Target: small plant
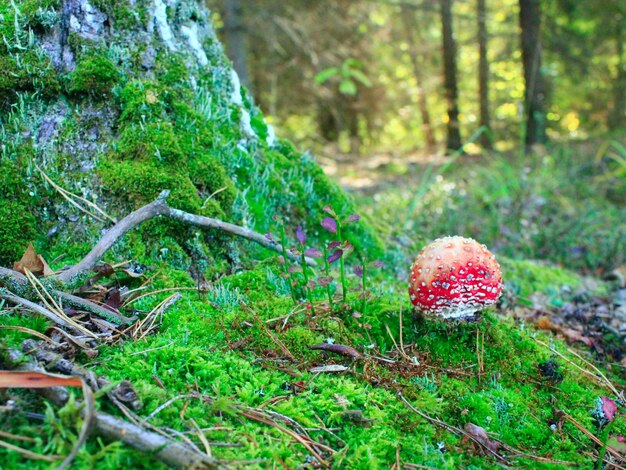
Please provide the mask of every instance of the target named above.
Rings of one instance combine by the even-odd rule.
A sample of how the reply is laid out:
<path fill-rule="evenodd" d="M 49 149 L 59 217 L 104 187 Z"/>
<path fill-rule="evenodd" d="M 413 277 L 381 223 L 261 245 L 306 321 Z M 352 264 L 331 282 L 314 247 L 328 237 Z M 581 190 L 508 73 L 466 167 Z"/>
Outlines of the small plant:
<path fill-rule="evenodd" d="M 361 309 L 361 314 L 366 315 L 367 303 L 368 300 L 371 295 L 371 291 L 367 288 L 367 281 L 366 270 L 368 266 L 367 260 L 363 257 L 361 264 L 354 267 L 354 271 L 355 275 L 360 278 L 361 282 L 361 290 L 360 299 L 362 300 Z M 377 260 L 370 263 L 369 262 L 369 266 L 376 268 L 382 268 L 385 264 L 381 261 Z"/>
<path fill-rule="evenodd" d="M 280 220 L 275 215 L 274 220 L 279 222 L 280 234 L 280 240 L 282 251 L 281 263 L 283 267 L 283 276 L 288 282 L 290 290 L 291 296 L 294 302 L 294 305 L 298 303 L 294 287 L 294 281 L 292 277 L 293 270 L 290 270 L 290 268 L 287 264 L 288 257 L 287 254 L 287 239 L 285 229 L 284 222 Z M 270 234 L 268 233 L 267 238 L 272 239 Z"/>
<path fill-rule="evenodd" d="M 308 237 L 302 225 L 298 225 L 294 231 L 297 244 L 289 247 L 290 252 L 299 256 L 299 264 L 289 264 L 288 249 L 288 240 L 284 223 L 276 217 L 272 218 L 279 223 L 280 241 L 282 248 L 282 254 L 280 261 L 282 268 L 281 277 L 287 281 L 294 303 L 298 305 L 299 299 L 307 299 L 308 307 L 315 313 L 314 306 L 317 288 L 321 288 L 328 301 L 328 307 L 331 312 L 335 310 L 335 278 L 332 272 L 332 265 L 339 261 L 339 279 L 343 303 L 346 304 L 349 288 L 345 260 L 354 250 L 353 244 L 343 238 L 342 229 L 346 225 L 358 221 L 361 217 L 356 214 L 351 214 L 345 217 L 339 217 L 331 206 L 326 206 L 322 209 L 330 216 L 321 220 L 321 226 L 328 232 L 335 235 L 337 239 L 323 245 L 321 250 L 314 247 L 307 247 Z M 367 310 L 367 302 L 371 295 L 367 282 L 367 267 L 379 268 L 383 266 L 383 262 L 377 261 L 368 262 L 363 256 L 360 264 L 354 267 L 354 272 L 360 281 L 357 289 L 360 293 L 359 298 L 361 302 L 359 307 L 361 316 Z M 319 273 L 307 264 L 308 258 L 320 258 L 323 263 L 323 270 Z M 272 235 L 267 233 L 268 239 L 273 240 Z"/>
<path fill-rule="evenodd" d="M 432 395 L 436 395 L 438 388 L 433 374 L 428 375 L 428 372 L 424 376 L 420 377 L 414 377 L 410 379 L 410 382 L 418 386 L 422 390 Z"/>
<path fill-rule="evenodd" d="M 208 292 L 208 297 L 209 301 L 219 308 L 227 312 L 231 312 L 238 308 L 241 303 L 245 300 L 243 295 L 240 293 L 238 288 L 231 289 L 221 283 Z"/>
<path fill-rule="evenodd" d="M 330 67 L 320 72 L 315 78 L 316 83 L 320 85 L 334 78 L 338 78 L 338 89 L 340 93 L 344 95 L 353 96 L 357 94 L 358 90 L 357 83 L 367 87 L 371 87 L 371 82 L 367 76 L 362 72 L 362 63 L 356 59 L 350 58 L 344 61 L 340 67 Z"/>
<path fill-rule="evenodd" d="M 360 220 L 359 214 L 351 214 L 341 220 L 331 206 L 327 205 L 322 209 L 331 216 L 323 219 L 321 225 L 325 230 L 332 234 L 336 234 L 338 240 L 330 243 L 328 247 L 332 252 L 327 259 L 330 264 L 339 260 L 340 266 L 340 280 L 342 288 L 342 297 L 344 304 L 347 299 L 347 284 L 345 270 L 345 264 L 344 259 L 354 251 L 354 246 L 348 241 L 343 239 L 342 232 L 342 226 Z"/>
<path fill-rule="evenodd" d="M 296 229 L 296 238 L 300 246 L 298 252 L 300 255 L 301 266 L 300 267 L 303 278 L 303 287 L 305 295 L 311 306 L 312 312 L 315 313 L 313 305 L 313 290 L 315 286 L 315 281 L 310 279 L 308 274 L 309 268 L 305 259 L 308 257 L 318 258 L 322 256 L 322 253 L 318 250 L 314 248 L 306 248 L 307 235 L 300 224 Z"/>

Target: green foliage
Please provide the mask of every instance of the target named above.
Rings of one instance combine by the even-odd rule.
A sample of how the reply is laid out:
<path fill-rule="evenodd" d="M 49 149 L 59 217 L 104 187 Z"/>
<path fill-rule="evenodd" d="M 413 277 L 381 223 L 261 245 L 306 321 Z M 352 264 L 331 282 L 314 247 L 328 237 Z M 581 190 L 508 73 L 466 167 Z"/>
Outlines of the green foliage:
<path fill-rule="evenodd" d="M 26 172 L 25 167 L 32 152 L 32 148 L 28 145 L 20 145 L 17 149 L 15 157 L 6 156 L 0 160 L 0 202 L 0 249 L 0 266 L 10 266 L 21 257 L 29 243 L 35 240 L 37 223 L 35 218 L 29 209 L 29 205 L 32 204 L 32 198 L 25 187 L 24 177 Z"/>
<path fill-rule="evenodd" d="M 132 5 L 128 0 L 94 0 L 93 3 L 97 8 L 106 13 L 112 22 L 114 27 L 121 30 L 129 30 L 146 23 L 148 13 L 146 8 L 142 3 Z"/>
<path fill-rule="evenodd" d="M 84 95 L 88 95 L 94 98 L 103 99 L 110 95 L 113 86 L 117 83 L 120 78 L 120 73 L 116 66 L 105 55 L 94 53 L 81 58 L 70 77 L 69 92 L 77 96 Z"/>
<path fill-rule="evenodd" d="M 179 140 L 172 125 L 166 121 L 143 124 L 129 125 L 125 126 L 121 134 L 117 147 L 117 152 L 118 158 L 126 160 L 145 161 L 150 161 L 161 166 L 168 166 L 179 167 L 184 164 L 185 156 L 180 145 Z"/>
<path fill-rule="evenodd" d="M 424 186 L 424 179 L 417 176 L 376 196 L 376 202 L 366 197 L 362 201 L 381 229 L 401 236 L 420 239 L 437 237 L 453 233 L 472 237 L 493 248 L 496 252 L 515 259 L 543 259 L 574 269 L 586 271 L 609 270 L 623 263 L 626 250 L 626 213 L 623 206 L 611 202 L 608 197 L 610 187 L 598 181 L 598 168 L 593 166 L 587 150 L 557 146 L 544 156 L 531 155 L 519 160 L 512 156 L 495 155 L 478 164 L 466 156 L 467 162 L 458 159 L 445 175 L 441 174 Z"/>
<path fill-rule="evenodd" d="M 361 70 L 363 64 L 359 61 L 355 59 L 346 59 L 340 67 L 332 67 L 324 70 L 315 76 L 315 83 L 322 84 L 336 77 L 338 78 L 338 89 L 341 94 L 353 96 L 358 93 L 358 84 L 368 87 L 372 86 L 371 82 Z"/>

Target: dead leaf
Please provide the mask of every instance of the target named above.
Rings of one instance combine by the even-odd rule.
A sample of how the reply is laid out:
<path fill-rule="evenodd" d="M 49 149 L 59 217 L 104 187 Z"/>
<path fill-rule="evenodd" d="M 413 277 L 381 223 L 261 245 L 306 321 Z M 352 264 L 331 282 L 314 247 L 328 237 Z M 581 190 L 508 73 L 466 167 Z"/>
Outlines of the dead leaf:
<path fill-rule="evenodd" d="M 375 420 L 371 418 L 366 418 L 364 415 L 362 410 L 356 409 L 358 410 L 349 410 L 339 413 L 342 418 L 353 422 L 358 423 L 366 427 L 370 427 Z"/>
<path fill-rule="evenodd" d="M 546 316 L 543 316 L 538 319 L 536 323 L 536 327 L 541 330 L 545 330 L 550 331 L 556 334 L 559 330 L 557 326 L 553 323 L 551 319 Z"/>
<path fill-rule="evenodd" d="M 38 277 L 53 275 L 53 272 L 41 255 L 37 254 L 31 242 L 20 260 L 14 263 L 13 269 L 25 275 L 27 270 Z"/>
<path fill-rule="evenodd" d="M 479 426 L 472 423 L 466 423 L 464 427 L 465 432 L 483 446 L 495 453 L 497 453 L 502 444 L 499 441 L 490 439 L 485 429 Z"/>
<path fill-rule="evenodd" d="M 111 393 L 121 402 L 136 411 L 142 408 L 143 406 L 133 386 L 130 381 L 126 380 L 122 380 L 113 390 Z"/>
<path fill-rule="evenodd" d="M 604 280 L 614 281 L 618 282 L 619 287 L 626 288 L 626 265 L 621 265 L 603 277 Z"/>
<path fill-rule="evenodd" d="M 107 295 L 105 305 L 117 311 L 122 304 L 121 294 L 119 288 L 114 287 L 109 290 Z"/>
<path fill-rule="evenodd" d="M 586 336 L 582 335 L 582 333 L 574 329 L 570 328 L 563 328 L 560 332 L 570 344 L 575 342 L 580 341 L 584 343 L 590 348 L 593 344 L 592 339 Z"/>
<path fill-rule="evenodd" d="M 101 274 L 104 277 L 110 277 L 114 275 L 115 274 L 115 270 L 110 264 L 106 263 L 102 263 L 97 265 L 92 269 L 95 273 Z"/>
<path fill-rule="evenodd" d="M 80 378 L 53 374 L 33 372 L 0 371 L 0 388 L 46 388 L 58 386 L 77 387 L 82 387 L 83 383 Z"/>
<path fill-rule="evenodd" d="M 602 411 L 604 415 L 609 422 L 613 421 L 615 414 L 617 411 L 617 406 L 614 401 L 607 397 L 602 397 Z"/>

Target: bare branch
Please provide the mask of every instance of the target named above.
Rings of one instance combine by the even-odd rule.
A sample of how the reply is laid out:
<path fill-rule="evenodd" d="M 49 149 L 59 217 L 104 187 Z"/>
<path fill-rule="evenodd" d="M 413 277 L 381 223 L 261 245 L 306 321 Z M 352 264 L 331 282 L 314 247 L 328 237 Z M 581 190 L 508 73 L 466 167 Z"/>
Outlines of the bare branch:
<path fill-rule="evenodd" d="M 58 290 L 54 290 L 53 294 L 61 299 L 66 303 L 93 313 L 114 323 L 119 324 L 131 324 L 137 317 L 127 317 L 116 311 L 97 304 L 89 300 Z"/>
<path fill-rule="evenodd" d="M 170 191 L 163 191 L 155 201 L 136 210 L 121 220 L 109 230 L 105 234 L 86 256 L 77 264 L 58 275 L 59 280 L 66 283 L 76 276 L 93 268 L 102 257 L 121 237 L 134 228 L 147 220 L 160 216 L 164 216 L 187 224 L 205 228 L 212 228 L 245 238 L 271 250 L 282 253 L 282 246 L 278 243 L 269 239 L 264 235 L 253 230 L 213 218 L 193 214 L 169 207 L 166 201 Z M 287 250 L 287 256 L 296 263 L 300 260 L 299 256 Z M 307 265 L 313 266 L 317 264 L 314 259 L 306 257 Z"/>
<path fill-rule="evenodd" d="M 0 298 L 7 300 L 13 304 L 20 305 L 45 317 L 57 324 L 65 327 L 72 331 L 82 334 L 84 333 L 50 310 L 38 304 L 13 294 L 3 289 L 4 290 L 0 290 Z"/>
<path fill-rule="evenodd" d="M 133 212 L 125 217 L 110 229 L 106 233 L 85 257 L 80 262 L 69 269 L 60 273 L 58 277 L 61 281 L 66 283 L 76 276 L 83 272 L 91 270 L 101 258 L 114 244 L 118 240 L 122 237 L 129 231 L 143 222 L 162 214 L 163 210 L 167 208 L 166 199 L 169 195 L 169 191 L 163 191 L 156 200 L 145 206 Z"/>

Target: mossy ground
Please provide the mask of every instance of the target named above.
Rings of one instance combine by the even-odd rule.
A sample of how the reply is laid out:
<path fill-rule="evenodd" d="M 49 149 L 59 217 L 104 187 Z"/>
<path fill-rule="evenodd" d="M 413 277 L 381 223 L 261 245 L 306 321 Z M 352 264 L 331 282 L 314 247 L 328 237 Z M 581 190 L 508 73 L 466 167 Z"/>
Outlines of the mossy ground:
<path fill-rule="evenodd" d="M 192 418 L 215 446 L 212 455 L 225 459 L 243 460 L 264 459 L 257 467 L 281 461 L 290 468 L 310 462 L 312 457 L 302 446 L 274 428 L 249 419 L 242 414 L 241 406 L 258 407 L 295 419 L 314 438 L 339 452 L 326 458 L 338 468 L 388 468 L 399 457 L 402 462 L 441 468 L 496 468 L 497 461 L 478 452 L 460 438 L 415 414 L 399 399 L 399 392 L 418 410 L 461 429 L 465 423 L 478 424 L 511 447 L 536 456 L 577 463 L 588 469 L 594 460 L 580 451 L 593 448 L 587 437 L 569 423 L 560 421 L 559 411 L 563 410 L 596 435 L 600 432 L 592 413 L 599 397 L 611 394 L 573 366 L 562 360 L 538 339 L 586 368 L 569 353 L 565 344 L 492 310 L 477 324 L 452 325 L 425 320 L 412 314 L 403 282 L 394 282 L 395 293 L 380 293 L 373 279 L 375 297 L 370 301 L 363 319 L 325 310 L 320 292 L 315 312 L 294 303 L 279 281 L 280 266 L 269 259 L 252 270 L 229 276 L 207 294 L 183 290 L 183 298 L 164 315 L 158 332 L 139 341 L 128 340 L 114 346 L 101 346 L 98 357 L 86 363 L 90 368 L 114 381 L 131 380 L 145 406 L 138 414 L 145 417 L 173 397 L 197 394 L 197 398 L 179 398 L 150 419 L 152 424 L 189 432 Z M 38 452 L 65 454 L 75 440 L 81 420 L 71 404 L 60 410 L 49 408 L 35 430 L 21 412 L 3 417 L 3 429 L 35 438 L 29 447 Z M 75 468 L 154 467 L 155 463 L 119 444 L 91 438 L 75 462 Z M 194 281 L 185 273 L 159 263 L 151 288 L 194 287 Z M 308 349 L 331 338 L 335 343 L 353 346 L 367 357 L 354 361 Z M 560 290 L 563 285 L 581 282 L 577 276 L 554 268 L 541 282 L 544 288 Z M 44 332 L 49 325 L 40 318 L 0 315 L 2 325 L 20 325 Z M 559 469 L 558 465 L 509 454 L 510 466 Z M 532 286 L 533 276 L 524 277 L 530 266 L 506 262 L 518 285 Z M 399 342 L 399 313 L 403 310 L 403 342 L 415 365 L 396 355 L 392 338 Z M 538 365 L 555 358 L 563 375 L 561 382 L 542 375 Z M 342 363 L 349 371 L 340 374 L 308 372 L 313 366 Z M 147 312 L 168 293 L 140 299 L 133 307 Z M 1 450 L 6 468 L 16 468 L 24 463 L 17 454 Z M 26 335 L 8 331 L 5 343 L 16 347 Z M 619 416 L 611 433 L 626 433 L 626 420 Z M 40 400 L 24 393 L 19 406 L 31 407 Z M 105 400 L 99 400 L 99 408 L 114 414 L 117 410 Z M 366 421 L 352 420 L 348 411 L 359 410 Z M 361 307 L 361 300 L 352 292 L 347 303 Z M 275 340 L 279 339 L 294 358 L 290 360 Z M 484 351 L 477 347 L 477 338 L 484 339 Z M 392 356 L 394 363 L 377 359 Z M 264 321 L 270 334 L 259 324 Z M 479 372 L 479 356 L 484 368 Z"/>
<path fill-rule="evenodd" d="M 258 407 L 290 417 L 307 429 L 311 436 L 339 452 L 325 457 L 338 468 L 387 468 L 397 460 L 441 468 L 493 468 L 498 462 L 473 450 L 469 444 L 412 412 L 399 398 L 398 391 L 419 410 L 458 428 L 470 422 L 485 428 L 507 444 L 529 454 L 593 466 L 593 459 L 580 450 L 593 448 L 588 438 L 571 424 L 559 422 L 557 410 L 564 410 L 597 436 L 601 432 L 591 415 L 599 397 L 610 394 L 578 370 L 557 357 L 564 379 L 558 384 L 541 375 L 538 365 L 551 359 L 554 353 L 534 341 L 536 337 L 567 355 L 565 344 L 508 319 L 505 311 L 488 313 L 480 324 L 453 326 L 426 321 L 412 314 L 401 273 L 410 264 L 406 256 L 386 244 L 370 222 L 383 220 L 375 215 L 349 227 L 347 236 L 357 249 L 352 259 L 385 257 L 390 271 L 369 271 L 368 282 L 373 293 L 365 308 L 358 292 L 350 291 L 346 307 L 329 312 L 322 288 L 312 294 L 314 310 L 290 299 L 290 287 L 272 253 L 214 232 L 197 232 L 177 225 L 154 221 L 126 236 L 108 254 L 108 261 L 133 260 L 151 267 L 151 289 L 196 286 L 187 272 L 192 264 L 214 285 L 208 292 L 182 291 L 183 298 L 165 313 L 156 334 L 101 347 L 95 360 L 80 356 L 75 359 L 114 381 L 130 379 L 143 402 L 143 418 L 173 397 L 197 393 L 200 398 L 177 399 L 151 419 L 152 423 L 189 433 L 192 419 L 205 431 L 215 456 L 226 459 L 264 459 L 263 469 L 278 461 L 291 468 L 312 461 L 307 450 L 284 433 L 243 416 L 241 406 Z M 38 35 L 58 25 L 60 2 L 0 1 L 0 67 L 13 73 L 0 76 L 0 127 L 3 139 L 0 190 L 0 264 L 10 265 L 31 239 L 56 268 L 79 261 L 105 226 L 72 210 L 56 191 L 42 183 L 35 164 L 68 189 L 101 204 L 117 217 L 152 200 L 163 188 L 172 190 L 171 205 L 277 234 L 276 215 L 291 228 L 303 223 L 312 244 L 329 241 L 319 224 L 327 204 L 343 215 L 356 211 L 354 201 L 326 176 L 313 159 L 284 141 L 268 141 L 270 130 L 244 90 L 234 104 L 230 67 L 214 37 L 203 44 L 210 64 L 199 68 L 189 53 L 168 54 L 165 48 L 135 39 L 148 20 L 147 1 L 92 2 L 108 16 L 116 38 L 102 42 L 72 34 L 67 38 L 77 61 L 73 71 L 56 71 L 38 42 Z M 73 403 L 58 411 L 30 393 L 12 394 L 19 411 L 0 415 L 1 429 L 34 439 L 23 446 L 40 453 L 66 455 L 76 440 L 81 420 Z M 502 259 L 509 297 L 515 300 L 541 291 L 557 304 L 582 281 L 564 269 Z M 78 455 L 73 468 L 159 468 L 159 463 L 118 443 L 92 437 Z M 325 355 L 308 347 L 329 340 L 357 348 L 366 358 L 353 361 Z M 0 325 L 26 327 L 44 333 L 51 325 L 43 319 L 2 309 Z M 2 468 L 45 467 L 54 465 L 20 458 L 20 454 L 0 448 Z M 61 109 L 56 135 L 45 145 L 36 145 L 43 118 Z M 167 9 L 173 25 L 197 20 L 199 13 L 189 6 Z M 404 319 L 403 342 L 418 364 L 397 356 L 392 338 L 399 342 L 400 311 Z M 27 334 L 14 330 L 2 330 L 2 346 L 18 347 Z M 350 369 L 340 374 L 308 372 L 312 366 L 341 363 Z M 556 467 L 509 454 L 512 465 L 526 468 Z M 168 294 L 139 301 L 133 306 L 146 313 Z M 454 221 L 438 219 L 420 225 L 445 232 Z M 440 192 L 431 194 L 428 207 L 436 212 L 445 199 Z M 416 253 L 427 234 L 421 231 L 408 251 Z M 247 112 L 254 137 L 246 134 L 240 125 Z M 626 421 L 619 416 L 612 433 L 623 434 Z M 112 414 L 118 412 L 102 398 L 97 405 Z M 480 207 L 490 214 L 493 203 L 488 197 Z M 546 257 L 560 261 L 565 251 L 551 252 Z M 609 364 L 603 364 L 613 379 L 620 374 Z M 497 233 L 497 220 L 485 226 L 486 231 Z M 506 199 L 515 201 L 519 188 L 512 188 Z M 358 409 L 366 421 L 349 419 Z M 484 353 L 475 343 L 484 334 Z M 135 288 L 140 280 L 121 280 Z M 610 236 L 607 243 L 622 246 Z M 17 219 L 13 214 L 33 214 Z"/>

